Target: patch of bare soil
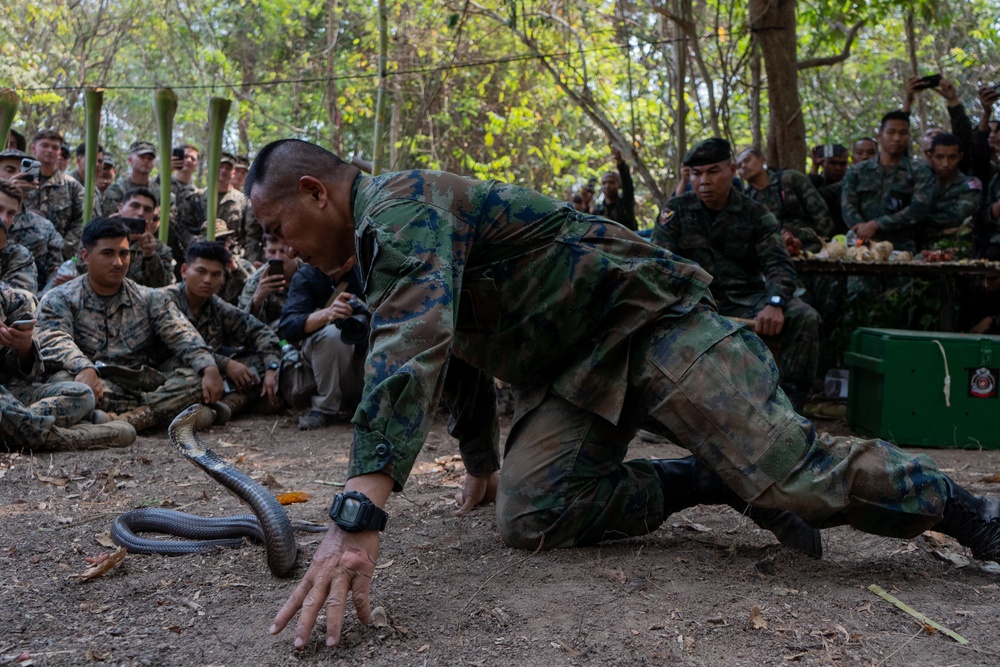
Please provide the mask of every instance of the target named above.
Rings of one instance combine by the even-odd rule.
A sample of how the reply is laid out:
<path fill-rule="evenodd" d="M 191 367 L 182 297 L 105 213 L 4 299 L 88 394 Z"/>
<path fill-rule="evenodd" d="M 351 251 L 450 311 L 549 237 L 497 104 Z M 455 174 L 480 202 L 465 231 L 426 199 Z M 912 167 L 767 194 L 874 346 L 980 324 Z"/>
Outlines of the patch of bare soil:
<path fill-rule="evenodd" d="M 373 586 L 374 601 L 388 612 L 383 627 L 362 627 L 350 609 L 341 647 L 326 649 L 320 630 L 303 651 L 294 651 L 289 631 L 276 638 L 266 634 L 272 618 L 306 568 L 320 536 L 300 533 L 301 556 L 291 579 L 276 579 L 269 573 L 261 546 L 179 557 L 128 555 L 120 565 L 90 582 L 74 581 L 107 547 L 109 524 L 118 513 L 139 506 L 168 506 L 215 517 L 242 511 L 239 502 L 175 452 L 161 430 L 126 449 L 33 456 L 0 453 L 0 665 L 285 665 L 308 664 L 421 665 L 723 665 L 755 667 L 767 665 L 1000 665 L 1000 635 L 997 631 L 998 574 L 964 558 L 964 551 L 948 539 L 925 536 L 909 541 L 868 536 L 846 528 L 825 531 L 825 557 L 819 561 L 790 552 L 729 508 L 696 508 L 676 514 L 650 536 L 574 550 L 532 553 L 506 548 L 498 538 L 491 507 L 461 520 L 453 516 L 455 495 L 463 475 L 456 447 L 440 424 L 433 431 L 405 491 L 389 501 L 390 522 Z M 329 503 L 345 474 L 351 430 L 344 425 L 317 432 L 298 432 L 293 417 L 246 417 L 203 435 L 213 449 L 257 478 L 271 477 L 272 491 L 305 491 L 312 500 L 287 507 L 292 518 L 324 522 Z M 976 492 L 998 492 L 1000 452 L 936 450 L 932 453 L 953 476 Z M 873 583 L 969 640 L 964 646 L 919 622 L 868 591 Z M 683 456 L 683 449 L 634 441 L 634 456 Z"/>

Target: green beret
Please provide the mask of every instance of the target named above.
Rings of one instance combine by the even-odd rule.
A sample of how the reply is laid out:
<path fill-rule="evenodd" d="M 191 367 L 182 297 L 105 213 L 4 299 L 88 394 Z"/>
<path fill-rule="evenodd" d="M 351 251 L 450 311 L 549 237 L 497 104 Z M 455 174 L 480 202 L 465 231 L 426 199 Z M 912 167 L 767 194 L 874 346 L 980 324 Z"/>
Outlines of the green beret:
<path fill-rule="evenodd" d="M 711 138 L 700 142 L 691 148 L 685 156 L 683 162 L 683 166 L 696 167 L 726 161 L 730 161 L 732 158 L 731 147 L 728 141 L 720 138 Z"/>

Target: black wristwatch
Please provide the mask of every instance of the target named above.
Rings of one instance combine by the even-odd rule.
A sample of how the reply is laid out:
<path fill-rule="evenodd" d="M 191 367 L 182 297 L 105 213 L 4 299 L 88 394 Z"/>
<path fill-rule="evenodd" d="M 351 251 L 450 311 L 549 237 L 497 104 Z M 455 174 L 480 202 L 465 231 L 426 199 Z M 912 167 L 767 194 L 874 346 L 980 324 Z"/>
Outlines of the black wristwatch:
<path fill-rule="evenodd" d="M 769 305 L 784 309 L 786 303 L 784 298 L 779 295 L 774 295 L 769 298 L 768 303 Z"/>
<path fill-rule="evenodd" d="M 266 370 L 273 371 L 277 371 L 279 368 L 279 363 L 277 362 L 272 362 L 267 365 Z"/>
<path fill-rule="evenodd" d="M 346 491 L 335 496 L 329 514 L 330 519 L 334 521 L 339 527 L 348 532 L 358 532 L 368 530 L 384 531 L 388 517 L 387 513 L 377 506 L 365 495 L 356 491 Z"/>

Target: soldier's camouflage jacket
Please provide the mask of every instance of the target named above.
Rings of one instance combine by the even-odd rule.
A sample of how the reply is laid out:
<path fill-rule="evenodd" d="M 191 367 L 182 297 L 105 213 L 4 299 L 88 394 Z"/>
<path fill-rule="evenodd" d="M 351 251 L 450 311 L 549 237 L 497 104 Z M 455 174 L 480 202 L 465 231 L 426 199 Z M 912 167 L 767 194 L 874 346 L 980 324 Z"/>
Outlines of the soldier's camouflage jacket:
<path fill-rule="evenodd" d="M 978 178 L 966 176 L 960 170 L 949 183 L 942 184 L 938 182 L 929 166 L 925 165 L 918 168 L 932 173 L 922 175 L 920 179 L 934 182 L 933 192 L 929 205 L 924 210 L 917 207 L 913 212 L 918 221 L 920 248 L 928 247 L 942 238 L 945 230 L 958 227 L 977 212 L 983 200 L 983 187 Z"/>
<path fill-rule="evenodd" d="M 36 379 L 41 375 L 43 367 L 36 340 L 33 344 L 35 348 L 34 361 L 30 369 L 25 370 L 21 365 L 17 353 L 13 348 L 5 347 L 0 347 L 0 384 L 6 387 L 16 383 L 28 383 Z M 0 320 L 8 325 L 18 320 L 29 319 L 33 318 L 36 306 L 34 296 L 16 288 L 0 283 Z"/>
<path fill-rule="evenodd" d="M 707 210 L 692 190 L 672 198 L 660 215 L 650 240 L 676 254 L 696 262 L 712 276 L 711 292 L 718 304 L 721 312 L 725 312 L 730 304 L 752 307 L 760 303 L 762 294 L 767 298 L 780 295 L 787 301 L 791 299 L 796 285 L 796 272 L 781 235 L 778 220 L 767 208 L 733 189 L 726 208 L 714 216 Z"/>
<path fill-rule="evenodd" d="M 805 250 L 816 252 L 822 249 L 822 240 L 829 240 L 834 234 L 834 224 L 829 210 L 820 193 L 805 174 L 796 170 L 787 169 L 783 170 L 768 170 L 769 185 L 760 191 L 747 183 L 744 193 L 755 201 L 764 205 L 777 217 L 783 228 L 795 235 L 802 243 Z"/>
<path fill-rule="evenodd" d="M 25 208 L 14 220 L 8 234 L 10 241 L 17 243 L 25 247 L 31 252 L 35 262 L 40 287 L 45 284 L 55 273 L 64 259 L 63 254 L 64 240 L 49 220 Z"/>
<path fill-rule="evenodd" d="M 126 276 L 140 285 L 152 288 L 156 288 L 168 286 L 174 282 L 173 263 L 173 255 L 170 247 L 157 240 L 156 249 L 151 257 L 147 258 L 143 255 L 139 241 L 130 242 L 130 265 Z"/>
<path fill-rule="evenodd" d="M 877 239 L 891 241 L 896 249 L 915 252 L 917 241 L 917 223 L 910 210 L 910 206 L 929 207 L 933 190 L 933 180 L 928 178 L 928 170 L 918 170 L 910 158 L 904 158 L 896 165 L 886 166 L 880 164 L 878 156 L 849 167 L 844 177 L 841 203 L 844 221 L 848 228 L 874 219 L 878 225 Z"/>
<path fill-rule="evenodd" d="M 215 364 L 212 352 L 191 323 L 162 292 L 141 286 L 126 278 L 120 290 L 107 305 L 92 289 L 86 274 L 52 289 L 43 296 L 38 308 L 37 340 L 49 371 L 66 370 L 74 375 L 87 368 L 94 368 L 97 361 L 132 368 L 143 365 L 158 366 L 170 353 L 180 358 L 182 366 L 199 371 Z"/>
<path fill-rule="evenodd" d="M 0 280 L 12 287 L 24 290 L 33 294 L 38 294 L 38 275 L 34 257 L 30 251 L 22 245 L 8 241 L 6 247 L 0 251 Z"/>
<path fill-rule="evenodd" d="M 463 388 L 452 395 L 481 403 L 477 419 L 464 423 L 462 413 L 453 428 L 469 473 L 482 475 L 498 468 L 496 406 L 492 376 L 514 384 L 540 386 L 585 410 L 616 423 L 623 407 L 627 385 L 630 335 L 656 320 L 689 312 L 706 295 L 710 276 L 700 268 L 646 242 L 619 225 L 581 213 L 531 190 L 490 181 L 482 182 L 440 172 L 414 171 L 357 177 L 352 193 L 357 255 L 365 296 L 373 315 L 364 394 L 354 420 L 356 426 L 349 476 L 379 471 L 391 475 L 401 488 L 430 427 L 430 414 L 447 386 Z"/>
<path fill-rule="evenodd" d="M 24 202 L 26 208 L 36 212 L 50 221 L 64 240 L 63 255 L 65 260 L 78 253 L 83 224 L 84 190 L 82 185 L 59 170 L 37 189 L 28 193 Z"/>
<path fill-rule="evenodd" d="M 183 281 L 177 284 L 159 290 L 168 297 L 196 328 L 207 345 L 213 350 L 217 367 L 224 372 L 232 357 L 220 352 L 224 348 L 239 349 L 245 354 L 259 354 L 263 359 L 265 367 L 256 369 L 262 378 L 267 365 L 280 362 L 280 349 L 278 337 L 268 326 L 248 313 L 224 301 L 217 296 L 213 296 L 208 300 L 199 313 L 194 314 L 184 291 L 185 286 Z"/>

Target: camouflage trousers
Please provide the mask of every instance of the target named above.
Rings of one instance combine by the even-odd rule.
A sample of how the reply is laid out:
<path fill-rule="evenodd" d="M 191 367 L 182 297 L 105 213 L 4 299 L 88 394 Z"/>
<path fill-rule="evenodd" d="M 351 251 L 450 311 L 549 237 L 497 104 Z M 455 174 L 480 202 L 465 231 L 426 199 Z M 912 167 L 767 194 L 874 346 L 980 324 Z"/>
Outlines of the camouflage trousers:
<path fill-rule="evenodd" d="M 668 437 L 718 473 L 738 495 L 758 506 L 791 510 L 816 528 L 848 524 L 865 531 L 889 536 L 912 537 L 940 522 L 946 499 L 945 478 L 930 458 L 905 452 L 884 441 L 817 435 L 811 423 L 794 412 L 777 383 L 777 367 L 760 338 L 706 309 L 675 320 L 663 320 L 632 338 L 628 386 L 623 411 L 617 425 L 582 409 L 544 388 L 516 390 L 518 407 L 506 445 L 497 500 L 497 519 L 502 537 L 510 545 L 533 549 L 567 547 L 644 534 L 656 529 L 665 519 L 664 496 L 654 467 L 646 460 L 623 461 L 630 441 L 640 427 Z"/>
<path fill-rule="evenodd" d="M 69 427 L 90 416 L 95 406 L 94 394 L 86 384 L 75 382 L 49 382 L 51 383 L 13 384 L 9 387 L 0 386 L 0 440 L 9 447 L 33 448 L 44 444 L 53 425 Z"/>
<path fill-rule="evenodd" d="M 97 407 L 102 410 L 118 414 L 148 405 L 153 411 L 159 423 L 168 422 L 181 411 L 193 404 L 203 402 L 202 377 L 191 368 L 179 368 L 161 376 L 166 380 L 155 386 L 145 385 L 141 382 L 133 383 L 118 379 L 113 380 L 102 377 L 103 395 L 97 402 Z M 52 376 L 53 381 L 73 378 L 67 371 L 61 371 Z"/>
<path fill-rule="evenodd" d="M 821 319 L 817 311 L 799 298 L 791 298 L 784 308 L 784 325 L 778 337 L 781 345 L 780 360 L 780 381 L 786 390 L 798 389 L 805 390 L 810 387 L 818 372 L 820 329 Z M 761 311 L 766 304 L 762 296 L 761 302 L 752 307 L 729 303 L 719 306 L 721 315 L 752 319 Z"/>

